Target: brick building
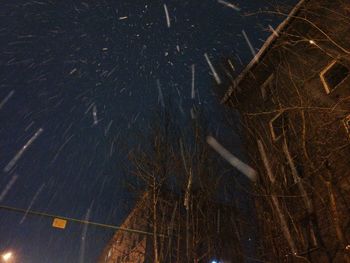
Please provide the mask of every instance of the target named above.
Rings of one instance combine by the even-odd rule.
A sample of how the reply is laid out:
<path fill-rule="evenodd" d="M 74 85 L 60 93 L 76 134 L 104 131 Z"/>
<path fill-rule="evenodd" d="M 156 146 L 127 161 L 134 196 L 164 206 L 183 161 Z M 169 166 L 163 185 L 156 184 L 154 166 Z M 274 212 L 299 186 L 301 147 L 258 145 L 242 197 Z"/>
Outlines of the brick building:
<path fill-rule="evenodd" d="M 98 261 L 100 263 L 140 263 L 146 262 L 147 250 L 147 240 L 149 239 L 149 235 L 147 233 L 150 229 L 148 225 L 148 219 L 149 215 L 146 208 L 145 210 L 146 200 L 144 196 L 136 205 L 124 221 L 120 227 L 121 229 L 117 231 L 109 242 L 104 249 Z M 126 231 L 123 229 L 132 229 L 139 230 L 139 233 Z"/>
<path fill-rule="evenodd" d="M 245 139 L 245 148 L 252 165 L 259 173 L 259 181 L 255 184 L 256 194 L 257 219 L 259 238 L 258 257 L 265 262 L 350 262 L 350 78 L 350 0 L 301 0 L 268 39 L 255 57 L 235 80 L 229 86 L 222 100 L 229 107 L 236 109 L 239 113 Z"/>
<path fill-rule="evenodd" d="M 211 202 L 209 206 L 207 205 L 202 206 L 199 196 L 192 195 L 191 199 L 198 201 L 196 205 L 192 205 L 191 211 L 187 211 L 183 206 L 183 200 L 176 201 L 168 196 L 157 199 L 157 234 L 158 259 L 160 263 L 169 262 L 173 263 L 192 262 L 209 262 L 216 261 L 228 263 L 233 262 L 242 261 L 242 256 L 240 251 L 238 237 L 239 235 L 235 216 L 232 207 Z M 152 198 L 146 193 L 136 204 L 131 212 L 121 226 L 121 228 L 135 229 L 140 232 L 131 232 L 123 230 L 118 230 L 109 242 L 103 251 L 99 259 L 98 263 L 156 263 L 154 249 L 155 245 L 153 236 L 154 226 L 154 222 L 152 210 Z"/>

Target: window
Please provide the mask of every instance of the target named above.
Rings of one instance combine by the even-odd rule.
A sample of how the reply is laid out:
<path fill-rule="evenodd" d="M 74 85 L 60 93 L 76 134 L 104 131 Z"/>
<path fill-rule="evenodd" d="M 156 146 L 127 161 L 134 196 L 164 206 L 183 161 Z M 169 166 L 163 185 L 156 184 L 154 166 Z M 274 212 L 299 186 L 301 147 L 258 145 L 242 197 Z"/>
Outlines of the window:
<path fill-rule="evenodd" d="M 347 115 L 343 121 L 344 125 L 349 136 L 350 138 L 350 114 L 348 115 Z"/>
<path fill-rule="evenodd" d="M 140 243 L 142 240 L 143 242 L 143 237 L 140 233 L 137 238 L 137 242 Z"/>
<path fill-rule="evenodd" d="M 301 160 L 300 156 L 297 156 L 295 159 L 294 164 L 295 162 L 295 167 L 299 177 L 302 178 L 304 178 L 305 174 L 303 163 Z"/>
<path fill-rule="evenodd" d="M 311 215 L 304 218 L 300 221 L 300 229 L 302 241 L 304 248 L 308 251 L 313 248 L 315 248 L 319 245 L 318 244 L 315 232 L 315 227 L 314 216 Z"/>
<path fill-rule="evenodd" d="M 261 93 L 264 101 L 271 99 L 273 100 L 273 97 L 275 93 L 274 76 L 274 74 L 271 74 L 268 78 L 261 86 Z"/>
<path fill-rule="evenodd" d="M 289 166 L 292 171 L 293 167 L 292 169 L 291 164 L 292 166 L 293 164 L 296 171 L 298 177 L 300 178 L 304 178 L 305 174 L 305 170 L 302 156 L 301 157 L 300 153 L 295 154 L 297 155 L 291 156 L 292 160 L 292 164 L 289 163 L 287 159 L 288 166 Z M 297 181 L 295 181 L 295 179 L 299 180 L 298 178 L 294 178 L 294 182 L 295 183 L 297 183 Z"/>
<path fill-rule="evenodd" d="M 287 113 L 285 112 L 281 112 L 283 113 L 280 113 L 276 116 L 270 121 L 270 128 L 272 137 L 274 141 L 276 141 L 284 134 L 288 127 L 288 122 Z"/>
<path fill-rule="evenodd" d="M 336 61 L 334 61 L 326 67 L 320 74 L 320 77 L 327 94 L 331 93 L 333 90 L 347 78 L 349 74 L 349 70 L 346 66 Z"/>

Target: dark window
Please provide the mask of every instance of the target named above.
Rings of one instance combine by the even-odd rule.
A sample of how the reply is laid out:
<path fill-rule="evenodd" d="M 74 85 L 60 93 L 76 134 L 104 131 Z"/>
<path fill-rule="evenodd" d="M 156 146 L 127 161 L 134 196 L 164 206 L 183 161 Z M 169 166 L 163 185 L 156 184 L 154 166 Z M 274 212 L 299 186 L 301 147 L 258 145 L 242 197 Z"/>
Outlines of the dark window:
<path fill-rule="evenodd" d="M 346 79 L 349 74 L 349 69 L 341 63 L 335 61 L 325 68 L 326 69 L 321 72 L 321 77 L 322 81 L 327 93 L 329 93 L 337 87 L 342 81 Z"/>
<path fill-rule="evenodd" d="M 302 156 L 298 154 L 296 155 L 292 158 L 292 160 L 294 165 L 298 176 L 301 178 L 303 178 L 305 176 L 304 165 L 302 160 Z"/>
<path fill-rule="evenodd" d="M 307 216 L 300 221 L 300 226 L 302 242 L 304 247 L 307 251 L 318 246 L 315 229 L 316 229 L 315 221 L 313 216 Z"/>
<path fill-rule="evenodd" d="M 270 126 L 272 137 L 274 140 L 278 140 L 284 133 L 287 130 L 288 126 L 288 122 L 287 113 L 285 112 L 283 112 L 279 114 L 270 121 Z"/>
<path fill-rule="evenodd" d="M 140 234 L 139 233 L 137 240 L 138 240 L 138 244 L 139 243 L 143 240 L 143 236 Z"/>
<path fill-rule="evenodd" d="M 298 160 L 295 162 L 295 164 L 296 170 L 298 174 L 298 175 L 300 178 L 304 178 L 304 168 L 303 163 Z"/>

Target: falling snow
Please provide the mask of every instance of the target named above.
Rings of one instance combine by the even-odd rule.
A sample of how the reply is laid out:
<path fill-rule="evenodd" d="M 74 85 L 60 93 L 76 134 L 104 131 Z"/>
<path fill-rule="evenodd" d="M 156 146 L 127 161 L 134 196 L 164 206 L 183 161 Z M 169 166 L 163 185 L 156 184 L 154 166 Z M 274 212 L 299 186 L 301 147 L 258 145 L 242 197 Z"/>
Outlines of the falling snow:
<path fill-rule="evenodd" d="M 0 103 L 0 110 L 2 109 L 4 105 L 8 102 L 13 95 L 14 94 L 14 90 L 12 90 Z"/>
<path fill-rule="evenodd" d="M 226 1 L 220 0 L 218 0 L 218 3 L 222 4 L 237 11 L 240 11 L 240 8 L 232 3 L 230 3 Z"/>
<path fill-rule="evenodd" d="M 220 144 L 218 143 L 216 139 L 208 135 L 207 139 L 207 143 L 215 150 L 226 160 L 233 166 L 238 170 L 248 177 L 251 181 L 256 181 L 257 177 L 256 175 L 256 171 L 248 165 L 244 163 L 232 154 L 227 150 Z"/>
<path fill-rule="evenodd" d="M 208 115 L 208 129 L 214 131 L 223 130 L 217 96 L 213 90 L 213 79 L 218 86 L 226 81 L 221 69 L 222 58 L 230 58 L 229 65 L 233 75 L 239 72 L 261 45 L 257 38 L 266 38 L 266 29 L 277 35 L 273 28 L 279 21 L 273 16 L 245 16 L 241 10 L 255 12 L 271 7 L 261 1 L 225 0 L 181 1 L 156 3 L 147 1 L 42 1 L 17 0 L 3 2 L 1 9 L 0 42 L 1 46 L 0 63 L 0 160 L 2 172 L 0 183 L 0 205 L 20 208 L 27 212 L 20 214 L 0 209 L 1 240 L 0 249 L 14 248 L 21 262 L 83 262 L 94 263 L 114 230 L 68 223 L 67 229 L 53 229 L 51 219 L 30 214 L 32 210 L 116 225 L 120 224 L 127 214 L 126 209 L 133 201 L 126 187 L 130 181 L 128 155 L 134 149 L 143 146 L 140 137 L 148 137 L 150 124 L 158 110 L 174 111 L 174 117 L 182 126 L 184 131 L 191 128 L 202 112 Z M 251 179 L 255 179 L 255 171 L 230 153 L 212 137 L 208 137 L 208 143 L 233 166 Z M 191 173 L 186 182 L 187 197 L 197 178 Z M 184 150 L 181 145 L 182 162 L 190 174 Z"/>
<path fill-rule="evenodd" d="M 164 4 L 164 8 L 166 19 L 168 29 L 169 27 L 170 29 L 171 24 L 168 9 L 166 4 Z"/>
<path fill-rule="evenodd" d="M 17 162 L 28 149 L 31 145 L 40 135 L 43 131 L 43 130 L 41 127 L 27 142 L 21 149 L 5 167 L 3 171 L 5 172 L 9 172 L 16 164 Z"/>
<path fill-rule="evenodd" d="M 217 84 L 221 84 L 221 82 L 222 82 L 220 77 L 219 76 L 212 63 L 207 54 L 206 52 L 204 55 L 206 60 L 213 75 L 215 80 L 216 80 Z"/>

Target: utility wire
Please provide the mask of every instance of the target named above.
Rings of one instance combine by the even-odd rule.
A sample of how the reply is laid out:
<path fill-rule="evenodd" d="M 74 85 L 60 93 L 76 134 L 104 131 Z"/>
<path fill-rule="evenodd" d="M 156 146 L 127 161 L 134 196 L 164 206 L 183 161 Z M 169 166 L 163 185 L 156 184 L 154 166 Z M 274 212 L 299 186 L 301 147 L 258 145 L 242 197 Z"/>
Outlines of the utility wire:
<path fill-rule="evenodd" d="M 65 220 L 69 222 L 73 222 L 78 223 L 89 225 L 106 228 L 133 233 L 141 234 L 146 235 L 153 236 L 154 234 L 150 232 L 134 229 L 117 226 L 101 223 L 84 220 L 73 218 L 61 216 L 56 215 L 37 211 L 29 210 L 13 207 L 0 205 L 0 209 L 1 209 L 14 212 L 22 213 L 26 213 L 32 215 L 50 218 L 56 218 Z M 157 234 L 157 236 L 164 237 L 168 237 L 167 235 L 159 234 Z"/>

